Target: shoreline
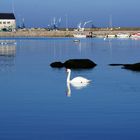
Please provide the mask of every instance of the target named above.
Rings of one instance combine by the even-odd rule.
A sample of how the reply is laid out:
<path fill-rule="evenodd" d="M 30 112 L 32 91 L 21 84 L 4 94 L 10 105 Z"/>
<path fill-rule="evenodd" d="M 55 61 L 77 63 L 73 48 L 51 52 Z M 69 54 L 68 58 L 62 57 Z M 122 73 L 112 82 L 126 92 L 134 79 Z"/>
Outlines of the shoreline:
<path fill-rule="evenodd" d="M 14 32 L 0 32 L 0 36 L 1 38 L 8 37 L 73 37 L 73 34 L 78 33 L 75 31 L 64 31 L 60 30 L 54 31 L 50 31 L 43 29 L 21 29 L 23 30 L 18 30 Z M 93 36 L 91 37 L 105 37 L 107 35 L 115 35 L 119 33 L 124 33 L 129 34 L 131 35 L 135 33 L 140 32 L 140 30 L 105 30 L 102 29 L 98 30 L 86 30 L 82 32 L 84 34 L 88 36 L 89 36 L 92 31 Z"/>

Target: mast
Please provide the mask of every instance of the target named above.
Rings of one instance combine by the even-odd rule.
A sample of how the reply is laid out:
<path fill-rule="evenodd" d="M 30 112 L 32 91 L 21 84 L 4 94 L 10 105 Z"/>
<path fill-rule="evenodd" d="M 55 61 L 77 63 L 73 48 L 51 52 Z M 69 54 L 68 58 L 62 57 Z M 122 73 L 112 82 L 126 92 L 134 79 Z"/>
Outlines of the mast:
<path fill-rule="evenodd" d="M 13 0 L 12 1 L 12 12 L 15 14 L 14 2 Z"/>
<path fill-rule="evenodd" d="M 68 31 L 68 17 L 66 13 L 65 17 L 66 15 L 66 31 Z"/>
<path fill-rule="evenodd" d="M 109 27 L 111 31 L 113 27 L 112 26 L 112 15 L 110 15 L 109 18 Z"/>

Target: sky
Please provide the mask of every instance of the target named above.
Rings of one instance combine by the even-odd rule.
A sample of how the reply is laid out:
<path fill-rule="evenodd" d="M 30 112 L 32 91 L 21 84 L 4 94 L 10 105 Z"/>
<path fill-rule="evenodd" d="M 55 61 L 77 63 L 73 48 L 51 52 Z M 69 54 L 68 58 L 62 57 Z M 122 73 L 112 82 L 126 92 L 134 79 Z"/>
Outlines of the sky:
<path fill-rule="evenodd" d="M 77 27 L 77 25 L 81 22 L 82 24 L 87 21 L 92 20 L 92 23 L 90 23 L 85 26 L 91 26 L 91 24 L 92 24 L 97 27 L 106 27 L 111 26 L 110 24 L 112 21 L 112 26 L 115 27 L 140 27 L 140 18 L 139 20 L 140 14 L 140 7 L 139 9 L 140 4 L 140 0 L 0 0 L 0 11 L 1 13 L 5 13 L 14 11 L 16 17 L 17 23 L 19 26 L 22 22 L 22 18 L 23 20 L 24 18 L 25 26 L 30 27 L 48 27 L 52 22 L 55 17 L 56 21 L 60 20 L 61 21 L 59 26 L 62 27 Z"/>

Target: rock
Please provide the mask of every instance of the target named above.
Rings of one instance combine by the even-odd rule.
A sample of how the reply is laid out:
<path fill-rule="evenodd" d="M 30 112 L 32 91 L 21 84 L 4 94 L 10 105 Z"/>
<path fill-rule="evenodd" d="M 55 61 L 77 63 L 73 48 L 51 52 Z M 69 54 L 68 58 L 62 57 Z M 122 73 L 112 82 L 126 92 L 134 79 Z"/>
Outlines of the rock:
<path fill-rule="evenodd" d="M 124 64 L 123 67 L 125 69 L 127 69 L 135 71 L 140 71 L 140 63 L 136 63 L 132 64 Z"/>
<path fill-rule="evenodd" d="M 71 60 L 67 60 L 64 64 L 65 67 L 67 68 L 80 69 L 86 69 L 95 67 L 96 65 L 94 62 L 88 59 L 69 59 Z"/>
<path fill-rule="evenodd" d="M 50 64 L 51 67 L 56 68 L 63 68 L 61 67 L 76 69 L 87 69 L 95 67 L 97 64 L 96 64 L 92 61 L 88 59 L 70 59 L 64 62 L 65 63 L 59 62 L 54 62 Z"/>
<path fill-rule="evenodd" d="M 108 64 L 111 66 L 123 66 L 125 64 Z"/>
<path fill-rule="evenodd" d="M 60 68 L 64 67 L 64 64 L 60 62 L 54 62 L 50 64 L 51 67 L 56 68 Z"/>
<path fill-rule="evenodd" d="M 136 71 L 140 71 L 140 63 L 135 63 L 133 64 L 108 64 L 111 66 L 124 66 L 122 68 L 131 70 Z"/>

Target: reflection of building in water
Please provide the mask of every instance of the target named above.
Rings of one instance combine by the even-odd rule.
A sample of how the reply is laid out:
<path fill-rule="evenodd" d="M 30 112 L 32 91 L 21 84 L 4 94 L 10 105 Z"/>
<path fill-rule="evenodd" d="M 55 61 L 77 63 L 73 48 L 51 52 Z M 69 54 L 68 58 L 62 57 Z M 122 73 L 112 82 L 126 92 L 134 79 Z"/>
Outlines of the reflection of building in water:
<path fill-rule="evenodd" d="M 9 68 L 13 67 L 15 64 L 15 59 L 16 49 L 16 45 L 15 41 L 10 41 L 12 40 L 8 41 L 2 41 L 1 39 L 0 44 L 0 70 L 2 71 L 9 70 Z"/>
<path fill-rule="evenodd" d="M 16 46 L 0 46 L 0 56 L 15 56 L 16 48 Z"/>

